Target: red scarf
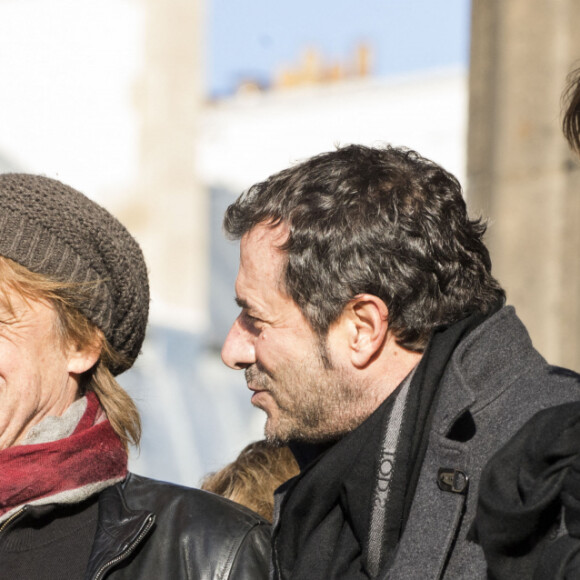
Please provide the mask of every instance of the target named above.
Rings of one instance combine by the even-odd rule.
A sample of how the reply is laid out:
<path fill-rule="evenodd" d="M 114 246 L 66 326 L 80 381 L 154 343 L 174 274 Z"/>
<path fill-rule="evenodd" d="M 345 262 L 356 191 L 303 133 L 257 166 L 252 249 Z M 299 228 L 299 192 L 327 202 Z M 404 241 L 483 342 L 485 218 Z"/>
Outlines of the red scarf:
<path fill-rule="evenodd" d="M 52 442 L 11 447 L 0 451 L 0 517 L 26 504 L 37 503 L 53 503 L 50 499 L 53 495 L 56 503 L 74 503 L 125 478 L 127 473 L 127 454 L 120 439 L 114 431 L 105 415 L 95 394 L 91 392 L 87 394 L 87 407 L 75 430 L 69 437 Z"/>

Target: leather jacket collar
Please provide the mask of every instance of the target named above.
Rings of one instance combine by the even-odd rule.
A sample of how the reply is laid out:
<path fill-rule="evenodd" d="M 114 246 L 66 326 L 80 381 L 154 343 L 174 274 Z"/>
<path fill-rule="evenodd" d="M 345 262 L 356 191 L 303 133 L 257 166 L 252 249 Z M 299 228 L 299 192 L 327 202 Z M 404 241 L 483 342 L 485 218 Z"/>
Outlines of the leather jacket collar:
<path fill-rule="evenodd" d="M 99 518 L 94 542 L 86 573 L 85 580 L 100 580 L 110 568 L 117 565 L 131 554 L 147 536 L 150 532 L 155 522 L 156 516 L 153 512 L 131 510 L 127 505 L 123 496 L 124 482 L 104 490 L 99 497 Z"/>

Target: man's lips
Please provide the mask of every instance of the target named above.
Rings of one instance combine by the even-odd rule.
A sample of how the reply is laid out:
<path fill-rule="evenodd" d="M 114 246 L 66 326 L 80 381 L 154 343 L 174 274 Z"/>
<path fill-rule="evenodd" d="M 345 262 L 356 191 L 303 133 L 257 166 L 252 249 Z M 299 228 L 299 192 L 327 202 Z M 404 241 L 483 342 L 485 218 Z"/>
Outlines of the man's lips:
<path fill-rule="evenodd" d="M 260 372 L 256 367 L 251 367 L 246 369 L 245 376 L 248 389 L 252 391 L 251 402 L 254 406 L 261 408 L 264 406 L 269 394 L 271 396 L 268 386 L 268 382 L 264 373 Z"/>
<path fill-rule="evenodd" d="M 256 406 L 261 406 L 257 403 L 270 393 L 268 390 L 257 387 L 255 387 L 248 385 L 249 390 L 253 393 L 251 397 L 251 403 Z"/>
<path fill-rule="evenodd" d="M 255 386 L 254 386 L 250 384 L 248 384 L 248 389 L 254 392 L 255 393 L 260 392 L 268 390 L 261 387 Z"/>

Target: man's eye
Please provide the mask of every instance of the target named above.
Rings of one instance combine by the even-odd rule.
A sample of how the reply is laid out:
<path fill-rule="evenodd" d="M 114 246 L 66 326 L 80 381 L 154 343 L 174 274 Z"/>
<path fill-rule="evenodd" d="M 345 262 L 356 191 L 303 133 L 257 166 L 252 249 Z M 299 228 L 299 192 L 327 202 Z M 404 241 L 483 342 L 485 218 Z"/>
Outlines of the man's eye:
<path fill-rule="evenodd" d="M 242 319 L 245 326 L 251 329 L 255 329 L 258 328 L 262 321 L 260 319 L 253 316 L 246 312 L 242 312 Z"/>

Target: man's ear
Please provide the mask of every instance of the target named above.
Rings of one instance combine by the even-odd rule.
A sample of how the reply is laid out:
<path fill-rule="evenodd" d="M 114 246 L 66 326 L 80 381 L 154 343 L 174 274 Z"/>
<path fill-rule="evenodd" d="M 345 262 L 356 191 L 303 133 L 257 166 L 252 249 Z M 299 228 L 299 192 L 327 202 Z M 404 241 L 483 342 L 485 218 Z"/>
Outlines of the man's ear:
<path fill-rule="evenodd" d="M 96 364 L 100 357 L 102 348 L 100 335 L 96 334 L 93 341 L 89 344 L 84 346 L 78 345 L 71 345 L 68 350 L 68 372 L 76 375 L 80 375 L 92 368 Z"/>
<path fill-rule="evenodd" d="M 379 298 L 371 294 L 360 294 L 351 300 L 343 313 L 348 330 L 347 334 L 351 360 L 354 366 L 358 368 L 364 368 L 378 356 L 386 343 L 388 327 L 388 310 L 386 304 Z"/>

